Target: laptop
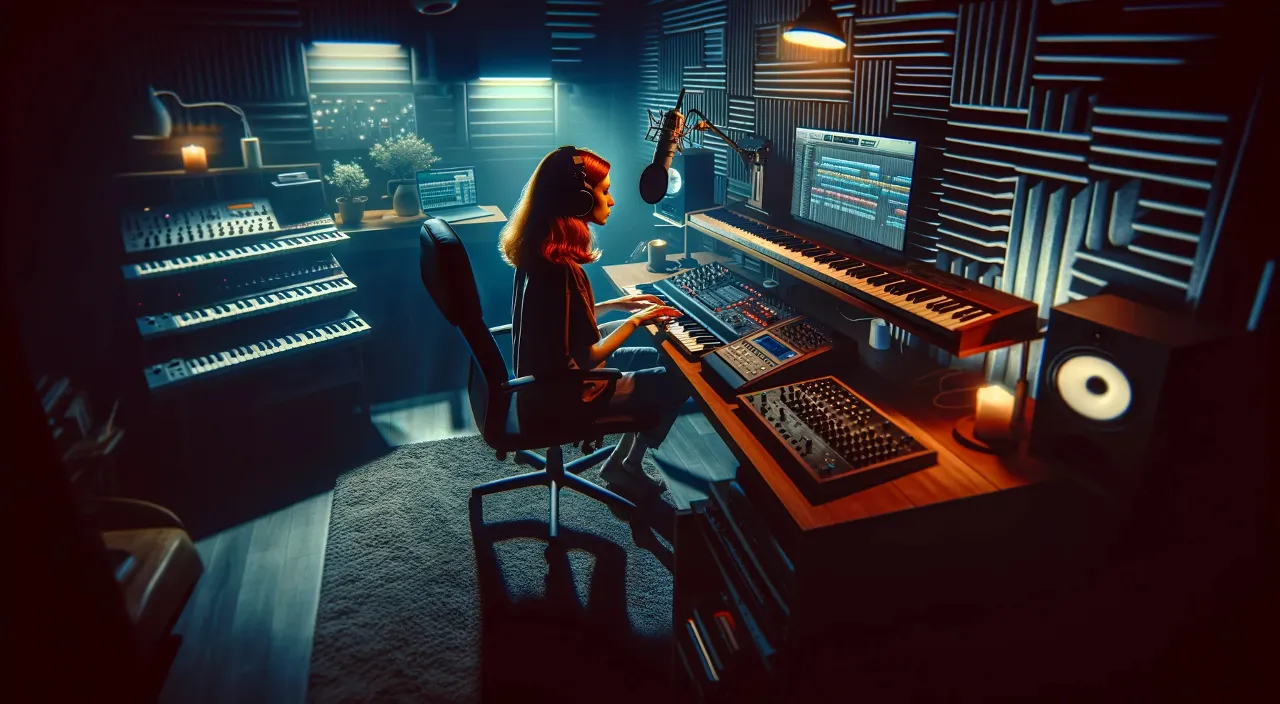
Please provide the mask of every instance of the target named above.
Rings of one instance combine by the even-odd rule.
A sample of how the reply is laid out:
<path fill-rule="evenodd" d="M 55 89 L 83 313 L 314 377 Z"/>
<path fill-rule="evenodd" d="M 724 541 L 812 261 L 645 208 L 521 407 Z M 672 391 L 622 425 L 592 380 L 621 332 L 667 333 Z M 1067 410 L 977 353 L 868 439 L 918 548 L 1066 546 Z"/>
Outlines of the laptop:
<path fill-rule="evenodd" d="M 474 167 L 420 170 L 416 175 L 416 183 L 422 211 L 431 217 L 436 217 L 451 223 L 491 216 L 490 212 L 478 206 L 478 200 Z"/>

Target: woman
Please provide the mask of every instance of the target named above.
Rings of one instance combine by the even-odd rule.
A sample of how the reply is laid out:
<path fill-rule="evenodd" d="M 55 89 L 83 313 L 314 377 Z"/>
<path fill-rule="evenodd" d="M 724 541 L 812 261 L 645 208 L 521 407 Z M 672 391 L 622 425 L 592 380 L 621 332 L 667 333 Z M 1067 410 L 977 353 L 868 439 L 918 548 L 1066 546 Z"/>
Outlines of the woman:
<path fill-rule="evenodd" d="M 682 315 L 651 295 L 637 294 L 597 303 L 583 265 L 598 260 L 601 252 L 595 248 L 590 225 L 604 226 L 615 202 L 611 194 L 610 164 L 593 152 L 564 146 L 543 159 L 525 187 L 499 239 L 502 258 L 516 269 L 513 296 L 513 350 L 517 374 L 552 378 L 573 369 L 614 368 L 624 371 L 622 379 L 539 385 L 517 395 L 517 411 L 523 424 L 549 424 L 642 411 L 656 414 L 661 420 L 639 433 L 626 433 L 601 470 L 602 479 L 623 493 L 650 495 L 662 489 L 642 472 L 641 463 L 646 449 L 661 444 L 690 391 L 684 378 L 666 371 L 653 347 L 622 347 L 628 336 L 645 323 Z M 624 321 L 597 326 L 597 316 L 614 310 L 631 314 Z"/>

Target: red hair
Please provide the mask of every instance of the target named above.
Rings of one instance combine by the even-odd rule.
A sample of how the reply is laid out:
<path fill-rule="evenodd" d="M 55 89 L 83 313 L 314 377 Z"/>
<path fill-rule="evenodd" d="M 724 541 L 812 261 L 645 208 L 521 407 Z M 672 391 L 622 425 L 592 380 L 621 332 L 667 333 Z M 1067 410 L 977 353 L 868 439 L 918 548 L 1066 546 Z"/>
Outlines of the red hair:
<path fill-rule="evenodd" d="M 531 253 L 553 263 L 560 264 L 573 262 L 581 265 L 597 261 L 602 254 L 594 245 L 591 231 L 586 217 L 555 215 L 553 206 L 557 195 L 553 191 L 561 174 L 550 173 L 560 165 L 551 162 L 553 152 L 542 160 L 526 185 L 499 237 L 499 245 L 504 261 L 514 267 L 520 266 L 522 258 Z M 610 163 L 595 153 L 584 149 L 577 149 L 576 154 L 582 158 L 587 188 L 594 188 L 607 176 L 611 168 Z"/>

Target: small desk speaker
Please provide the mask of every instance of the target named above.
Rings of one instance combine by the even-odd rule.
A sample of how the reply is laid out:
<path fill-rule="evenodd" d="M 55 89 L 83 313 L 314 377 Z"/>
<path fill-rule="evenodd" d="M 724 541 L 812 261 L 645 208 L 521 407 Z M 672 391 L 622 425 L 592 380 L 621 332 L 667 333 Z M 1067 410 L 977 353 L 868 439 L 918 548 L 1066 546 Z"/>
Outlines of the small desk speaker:
<path fill-rule="evenodd" d="M 1191 317 L 1174 314 L 1106 293 L 1053 308 L 1042 356 L 1029 449 L 1033 454 L 1057 460 L 1101 485 L 1125 495 L 1144 493 L 1169 479 L 1166 474 L 1213 458 L 1223 443 L 1231 443 L 1232 414 L 1251 413 L 1251 409 L 1235 407 L 1240 384 L 1250 383 L 1244 376 L 1251 357 L 1243 337 Z M 1213 481 L 1207 476 L 1195 481 Z"/>
<path fill-rule="evenodd" d="M 708 149 L 689 148 L 675 155 L 668 173 L 668 186 L 666 196 L 653 207 L 658 214 L 674 222 L 683 223 L 687 213 L 715 207 L 715 191 L 714 152 Z"/>

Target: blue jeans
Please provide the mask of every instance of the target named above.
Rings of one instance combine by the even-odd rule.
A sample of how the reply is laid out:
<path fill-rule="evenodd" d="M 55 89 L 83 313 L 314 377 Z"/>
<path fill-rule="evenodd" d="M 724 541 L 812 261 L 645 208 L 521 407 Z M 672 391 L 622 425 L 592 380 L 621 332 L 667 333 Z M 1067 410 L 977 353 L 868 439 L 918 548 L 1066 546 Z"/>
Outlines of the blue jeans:
<path fill-rule="evenodd" d="M 663 366 L 659 351 L 652 347 L 621 347 L 611 354 L 602 366 L 621 370 L 631 378 L 619 381 L 599 414 L 603 416 L 618 414 L 643 413 L 658 415 L 659 421 L 638 434 L 647 447 L 657 448 L 668 434 L 683 404 L 690 397 L 692 389 L 680 372 L 669 371 Z M 601 326 L 601 334 L 606 336 L 612 328 L 609 323 Z"/>

